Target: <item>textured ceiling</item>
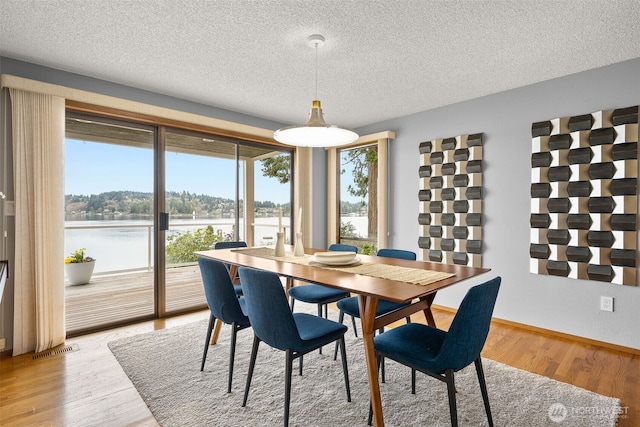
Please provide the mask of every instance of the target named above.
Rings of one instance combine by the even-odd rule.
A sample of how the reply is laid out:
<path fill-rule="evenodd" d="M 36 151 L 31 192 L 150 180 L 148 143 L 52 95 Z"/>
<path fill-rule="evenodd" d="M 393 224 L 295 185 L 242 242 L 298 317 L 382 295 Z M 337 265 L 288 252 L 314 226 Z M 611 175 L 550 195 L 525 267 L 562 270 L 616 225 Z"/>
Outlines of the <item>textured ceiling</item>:
<path fill-rule="evenodd" d="M 305 41 L 310 34 L 321 33 L 327 41 L 318 51 L 318 95 L 328 122 L 354 128 L 630 59 L 640 57 L 640 0 L 516 0 L 511 1 L 327 0 L 212 0 L 94 1 L 0 0 L 0 55 L 165 94 L 289 124 L 305 123 L 315 92 L 315 52 Z"/>

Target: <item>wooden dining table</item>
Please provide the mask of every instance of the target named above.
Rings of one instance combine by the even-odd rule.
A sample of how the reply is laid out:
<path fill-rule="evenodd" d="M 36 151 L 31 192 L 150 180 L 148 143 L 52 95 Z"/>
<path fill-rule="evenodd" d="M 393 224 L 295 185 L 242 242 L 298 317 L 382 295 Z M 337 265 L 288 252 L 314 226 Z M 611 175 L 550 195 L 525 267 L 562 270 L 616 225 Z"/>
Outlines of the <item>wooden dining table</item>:
<path fill-rule="evenodd" d="M 419 311 L 423 312 L 429 325 L 436 326 L 431 310 L 431 306 L 438 291 L 489 271 L 488 269 L 421 261 L 417 261 L 371 256 L 358 254 L 359 262 L 350 267 L 329 266 L 309 261 L 314 253 L 326 251 L 322 249 L 305 248 L 305 257 L 293 257 L 293 247 L 286 247 L 285 257 L 275 257 L 272 248 L 253 248 L 212 250 L 195 252 L 198 256 L 218 260 L 232 266 L 232 271 L 239 267 L 247 267 L 274 272 L 286 278 L 286 288 L 293 286 L 295 280 L 320 284 L 352 293 L 358 295 L 364 347 L 366 360 L 374 422 L 375 426 L 384 426 L 378 372 L 374 344 L 374 332 L 382 327 Z M 369 275 L 368 270 L 375 271 L 381 266 L 395 266 L 400 272 L 417 273 L 421 270 L 426 274 L 435 274 L 434 278 L 438 278 L 437 272 L 445 277 L 427 284 L 417 284 L 378 275 Z M 380 299 L 403 303 L 411 302 L 410 305 L 384 315 L 376 316 L 377 305 Z M 397 277 L 393 274 L 385 276 Z"/>

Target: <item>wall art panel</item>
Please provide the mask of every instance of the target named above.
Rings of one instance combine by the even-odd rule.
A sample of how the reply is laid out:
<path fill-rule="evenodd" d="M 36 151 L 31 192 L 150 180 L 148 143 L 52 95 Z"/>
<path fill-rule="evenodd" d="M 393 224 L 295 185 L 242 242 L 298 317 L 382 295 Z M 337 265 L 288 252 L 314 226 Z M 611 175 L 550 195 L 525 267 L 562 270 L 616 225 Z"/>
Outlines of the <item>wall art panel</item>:
<path fill-rule="evenodd" d="M 418 244 L 422 251 L 422 259 L 437 262 L 482 267 L 482 173 L 483 169 L 482 158 L 482 150 L 483 134 L 479 133 L 421 142 L 419 146 L 421 160 L 419 170 L 420 186 L 418 196 L 420 207 L 418 221 L 420 229 Z"/>
<path fill-rule="evenodd" d="M 536 274 L 555 275 L 578 279 L 602 281 L 625 285 L 637 285 L 638 141 L 638 106 L 634 106 L 533 123 L 532 128 L 530 246 L 530 271 Z"/>

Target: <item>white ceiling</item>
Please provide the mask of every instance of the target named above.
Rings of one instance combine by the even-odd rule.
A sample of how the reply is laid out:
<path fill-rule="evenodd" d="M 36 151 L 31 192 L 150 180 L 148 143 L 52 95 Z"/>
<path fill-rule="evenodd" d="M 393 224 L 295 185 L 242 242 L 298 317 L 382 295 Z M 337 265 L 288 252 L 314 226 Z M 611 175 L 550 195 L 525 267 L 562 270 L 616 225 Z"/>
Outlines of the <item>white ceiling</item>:
<path fill-rule="evenodd" d="M 315 32 L 324 35 L 327 43 L 318 50 L 318 92 L 327 122 L 354 128 L 630 59 L 640 57 L 640 1 L 636 0 L 429 0 L 178 0 L 0 0 L 0 55 L 290 124 L 305 123 L 315 92 L 315 53 L 305 40 Z"/>

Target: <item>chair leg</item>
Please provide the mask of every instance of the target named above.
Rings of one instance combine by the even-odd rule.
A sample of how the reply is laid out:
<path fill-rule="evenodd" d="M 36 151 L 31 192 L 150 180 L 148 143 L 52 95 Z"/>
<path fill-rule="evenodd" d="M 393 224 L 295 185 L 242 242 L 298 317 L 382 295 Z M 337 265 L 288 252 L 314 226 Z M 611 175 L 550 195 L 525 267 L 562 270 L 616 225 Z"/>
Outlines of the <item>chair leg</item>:
<path fill-rule="evenodd" d="M 337 341 L 336 340 L 334 351 L 334 355 L 333 359 L 334 361 L 337 360 L 337 355 L 339 346 L 339 342 Z M 340 310 L 338 322 L 341 324 L 343 324 L 344 314 L 345 313 L 341 310 Z"/>
<path fill-rule="evenodd" d="M 411 393 L 415 395 L 416 381 L 416 371 L 415 369 L 411 369 L 411 385 L 412 389 Z"/>
<path fill-rule="evenodd" d="M 386 382 L 385 367 L 385 361 L 384 357 L 381 357 L 381 382 L 384 383 Z M 378 334 L 382 334 L 384 331 L 384 327 L 383 327 L 379 329 Z"/>
<path fill-rule="evenodd" d="M 302 376 L 303 374 L 303 361 L 304 355 L 300 355 L 302 356 L 299 356 L 299 376 Z"/>
<path fill-rule="evenodd" d="M 353 326 L 354 334 L 356 338 L 358 337 L 357 332 L 355 317 L 353 316 L 351 316 L 352 326 Z"/>
<path fill-rule="evenodd" d="M 201 365 L 201 369 L 199 370 L 203 371 L 209 346 L 212 333 L 214 327 L 215 321 L 216 320 L 213 314 L 210 314 L 210 315 L 207 332 L 206 337 L 203 354 Z"/>
<path fill-rule="evenodd" d="M 232 322 L 232 333 L 230 345 L 230 358 L 229 363 L 228 384 L 228 388 L 227 393 L 231 392 L 233 373 L 235 353 L 236 344 L 237 338 L 238 326 L 236 322 Z"/>
<path fill-rule="evenodd" d="M 254 369 L 260 340 L 257 336 L 254 335 L 252 350 L 250 360 L 249 370 L 247 376 L 247 380 L 246 382 L 242 407 L 246 406 L 247 399 L 251 381 Z"/>
<path fill-rule="evenodd" d="M 457 413 L 456 398 L 456 393 L 454 377 L 454 373 L 452 369 L 445 370 L 445 377 L 447 385 L 448 394 L 450 411 L 451 423 L 452 427 L 458 427 Z"/>
<path fill-rule="evenodd" d="M 290 306 L 291 308 L 291 312 L 295 311 L 294 310 L 295 298 L 291 297 L 291 302 Z"/>
<path fill-rule="evenodd" d="M 481 391 L 487 416 L 489 427 L 493 427 L 493 423 L 492 416 L 490 408 L 489 401 L 482 363 L 480 357 L 475 361 L 475 365 L 477 373 Z"/>
<path fill-rule="evenodd" d="M 284 427 L 288 427 L 289 423 L 289 416 L 290 402 L 291 392 L 292 374 L 293 354 L 293 350 L 289 349 L 285 351 L 286 356 L 285 359 L 285 390 L 284 413 Z"/>
<path fill-rule="evenodd" d="M 350 384 L 348 373 L 347 361 L 346 352 L 346 347 L 344 338 L 344 334 L 338 341 L 340 346 L 342 363 L 343 371 L 344 376 L 347 395 L 347 401 L 351 403 Z"/>
<path fill-rule="evenodd" d="M 323 310 L 322 309 L 322 304 L 317 304 L 317 309 L 318 317 L 323 317 L 322 314 Z M 322 354 L 322 347 L 319 347 L 319 354 Z"/>

